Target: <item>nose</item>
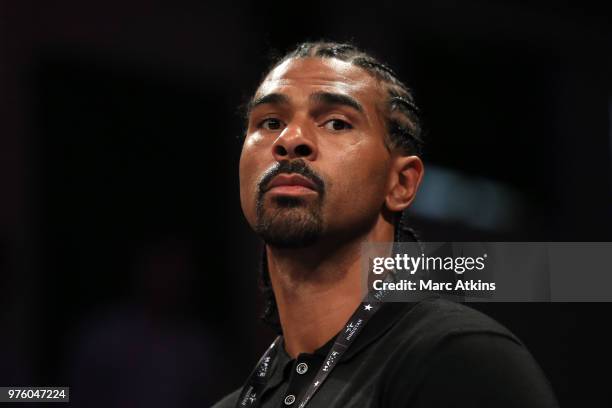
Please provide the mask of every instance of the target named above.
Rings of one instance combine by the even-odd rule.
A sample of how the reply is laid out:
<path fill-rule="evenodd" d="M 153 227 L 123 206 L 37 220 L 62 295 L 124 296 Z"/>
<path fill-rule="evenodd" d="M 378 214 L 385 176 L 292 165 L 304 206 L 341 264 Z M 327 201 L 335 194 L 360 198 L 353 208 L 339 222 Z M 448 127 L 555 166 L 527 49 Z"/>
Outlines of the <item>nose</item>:
<path fill-rule="evenodd" d="M 291 125 L 286 127 L 272 145 L 272 154 L 277 161 L 299 158 L 310 160 L 315 160 L 317 152 L 316 146 L 311 139 L 305 136 L 302 128 L 296 125 Z"/>

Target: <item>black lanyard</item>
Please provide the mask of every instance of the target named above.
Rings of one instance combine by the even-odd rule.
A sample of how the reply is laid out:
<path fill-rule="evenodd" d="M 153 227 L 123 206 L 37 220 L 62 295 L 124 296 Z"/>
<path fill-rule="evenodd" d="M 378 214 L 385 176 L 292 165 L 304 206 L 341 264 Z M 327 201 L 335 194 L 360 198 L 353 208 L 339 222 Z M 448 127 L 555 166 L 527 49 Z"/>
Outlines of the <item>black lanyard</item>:
<path fill-rule="evenodd" d="M 247 381 L 241 392 L 237 402 L 236 407 L 258 407 L 260 404 L 259 398 L 267 383 L 271 364 L 275 357 L 281 340 L 281 336 L 278 336 L 269 347 L 257 364 Z"/>
<path fill-rule="evenodd" d="M 343 330 L 338 335 L 323 364 L 299 401 L 297 408 L 304 408 L 315 393 L 321 386 L 343 355 L 356 338 L 367 322 L 381 306 L 385 294 L 383 290 L 369 291 L 360 305 L 348 321 Z M 250 375 L 238 398 L 236 408 L 250 407 L 254 408 L 259 407 L 261 402 L 260 398 L 269 378 L 270 367 L 275 358 L 280 344 L 281 336 L 278 336 L 263 355 Z M 391 273 L 386 276 L 386 280 L 393 280 L 395 276 Z"/>

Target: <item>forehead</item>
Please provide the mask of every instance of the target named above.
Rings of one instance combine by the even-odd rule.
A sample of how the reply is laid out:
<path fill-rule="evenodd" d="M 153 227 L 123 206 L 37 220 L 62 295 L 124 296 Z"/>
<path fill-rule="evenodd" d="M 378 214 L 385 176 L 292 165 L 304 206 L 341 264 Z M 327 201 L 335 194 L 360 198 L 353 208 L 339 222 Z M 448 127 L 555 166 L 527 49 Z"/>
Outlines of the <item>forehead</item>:
<path fill-rule="evenodd" d="M 285 61 L 271 71 L 261 84 L 256 93 L 255 97 L 261 97 L 271 93 L 297 94 L 302 93 L 306 95 L 316 91 L 322 90 L 345 94 L 354 97 L 366 107 L 374 108 L 381 100 L 383 96 L 383 92 L 377 80 L 365 70 L 350 63 L 333 58 L 294 58 Z"/>

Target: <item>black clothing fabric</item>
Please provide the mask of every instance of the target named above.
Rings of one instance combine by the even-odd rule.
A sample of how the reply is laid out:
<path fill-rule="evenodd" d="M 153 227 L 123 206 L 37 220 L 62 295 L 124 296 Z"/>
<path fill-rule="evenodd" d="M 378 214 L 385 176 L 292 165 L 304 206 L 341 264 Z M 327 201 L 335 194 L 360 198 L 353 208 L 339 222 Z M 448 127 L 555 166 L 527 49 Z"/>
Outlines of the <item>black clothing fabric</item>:
<path fill-rule="evenodd" d="M 369 321 L 307 406 L 311 408 L 354 407 L 386 408 L 415 407 L 522 407 L 554 407 L 558 406 L 550 385 L 537 364 L 521 342 L 505 328 L 489 317 L 469 307 L 437 297 L 432 297 L 416 303 L 386 303 Z M 333 344 L 334 338 L 312 354 L 303 353 L 293 360 L 281 346 L 271 369 L 270 379 L 261 397 L 263 408 L 297 405 L 301 395 L 312 380 Z M 240 393 L 241 387 L 217 403 L 213 408 L 234 408 Z"/>

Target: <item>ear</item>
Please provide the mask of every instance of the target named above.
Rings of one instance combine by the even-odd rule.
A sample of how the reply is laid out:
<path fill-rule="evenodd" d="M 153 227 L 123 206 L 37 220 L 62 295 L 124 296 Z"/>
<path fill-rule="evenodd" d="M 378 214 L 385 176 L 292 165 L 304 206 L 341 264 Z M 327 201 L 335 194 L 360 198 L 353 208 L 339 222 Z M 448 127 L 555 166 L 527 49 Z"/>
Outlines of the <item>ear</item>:
<path fill-rule="evenodd" d="M 401 211 L 408 207 L 414 199 L 424 173 L 424 168 L 423 163 L 418 156 L 403 156 L 397 155 L 392 160 L 389 188 L 385 200 L 386 207 L 391 211 L 396 212 Z"/>

